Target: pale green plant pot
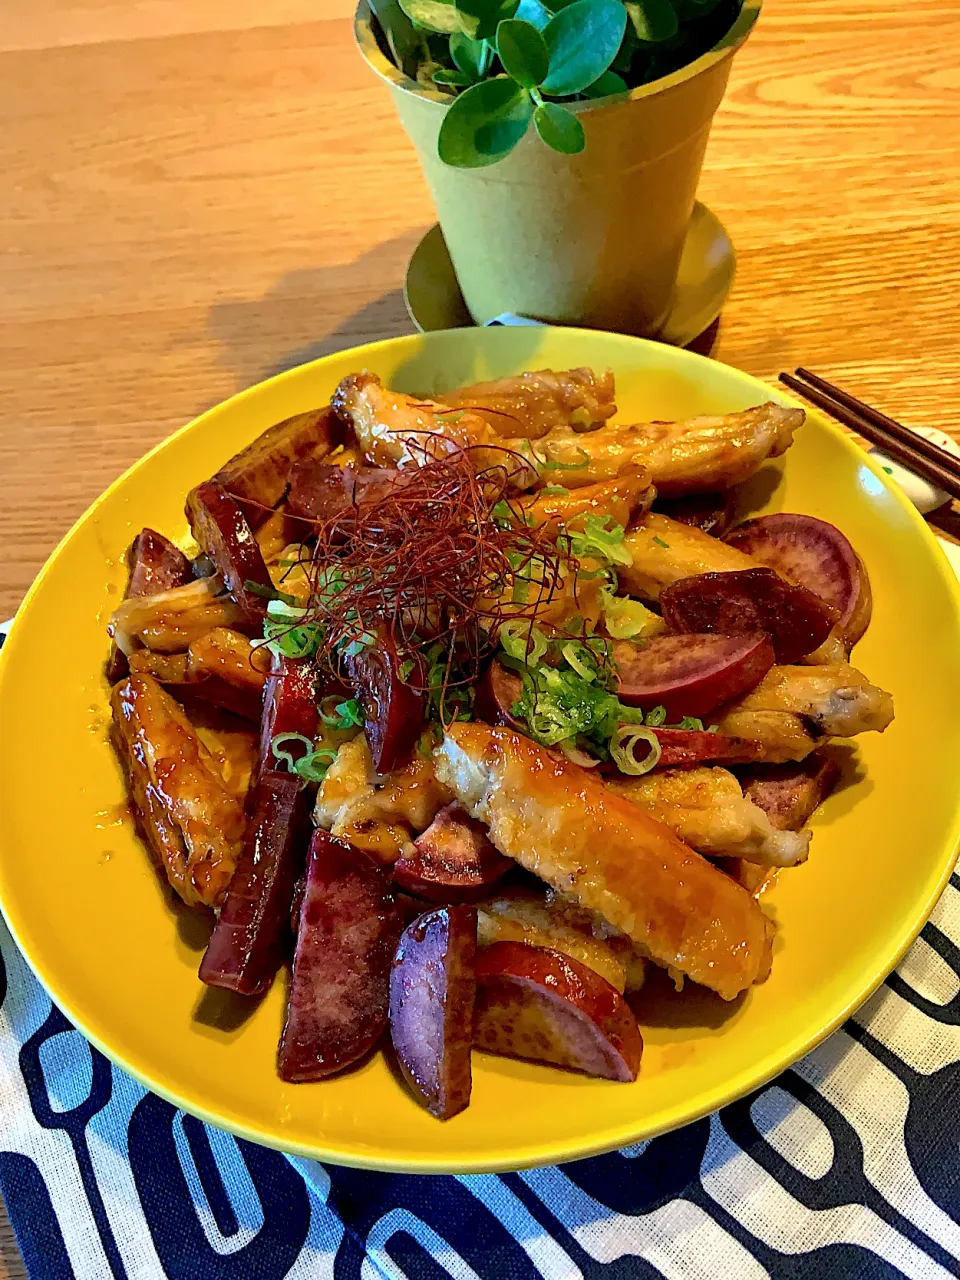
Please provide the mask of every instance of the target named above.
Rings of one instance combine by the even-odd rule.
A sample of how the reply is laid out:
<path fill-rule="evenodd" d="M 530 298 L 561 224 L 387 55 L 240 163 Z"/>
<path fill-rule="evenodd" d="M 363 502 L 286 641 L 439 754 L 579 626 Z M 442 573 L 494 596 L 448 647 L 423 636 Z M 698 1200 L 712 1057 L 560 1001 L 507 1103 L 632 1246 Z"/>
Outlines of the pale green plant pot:
<path fill-rule="evenodd" d="M 416 149 L 468 309 L 479 325 L 507 311 L 545 321 L 656 336 L 668 314 L 712 121 L 726 89 L 732 59 L 754 27 L 763 0 L 746 0 L 737 22 L 718 45 L 685 68 L 654 83 L 600 101 L 571 104 L 585 126 L 586 148 L 579 156 L 562 156 L 546 147 L 531 128 L 515 150 L 496 164 L 475 170 L 447 167 L 437 154 L 438 133 L 451 97 L 424 89 L 400 71 L 382 52 L 374 34 L 367 0 L 360 0 L 355 19 L 356 40 L 367 63 L 388 84 L 402 123 Z"/>

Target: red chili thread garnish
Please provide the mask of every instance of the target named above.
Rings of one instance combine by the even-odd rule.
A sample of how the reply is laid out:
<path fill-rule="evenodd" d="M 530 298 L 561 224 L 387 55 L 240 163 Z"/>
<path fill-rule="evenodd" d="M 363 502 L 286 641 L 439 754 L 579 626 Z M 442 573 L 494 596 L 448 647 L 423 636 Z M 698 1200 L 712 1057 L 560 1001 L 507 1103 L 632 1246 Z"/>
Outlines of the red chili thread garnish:
<path fill-rule="evenodd" d="M 344 646 L 364 640 L 385 623 L 403 656 L 411 656 L 440 641 L 446 653 L 444 687 L 471 684 L 496 646 L 497 631 L 508 620 L 526 620 L 531 628 L 563 585 L 566 574 L 576 575 L 579 563 L 546 534 L 528 526 L 515 490 L 532 468 L 528 458 L 502 446 L 453 446 L 447 437 L 418 440 L 412 434 L 405 444 L 422 462 L 399 471 L 390 489 L 366 497 L 358 485 L 350 508 L 314 525 L 316 544 L 311 553 L 305 547 L 301 565 L 311 582 L 311 596 L 303 622 L 320 623 L 325 638 L 320 661 L 337 671 Z"/>

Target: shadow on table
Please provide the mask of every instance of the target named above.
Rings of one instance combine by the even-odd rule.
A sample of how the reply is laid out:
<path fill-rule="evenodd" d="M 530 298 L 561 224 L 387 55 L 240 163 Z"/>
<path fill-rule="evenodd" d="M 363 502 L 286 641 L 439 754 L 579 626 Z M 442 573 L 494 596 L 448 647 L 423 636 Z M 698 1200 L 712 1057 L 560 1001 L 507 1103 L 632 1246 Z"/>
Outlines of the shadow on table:
<path fill-rule="evenodd" d="M 208 331 L 220 347 L 220 363 L 234 374 L 239 387 L 247 386 L 283 371 L 355 345 L 413 332 L 414 328 L 406 313 L 401 285 L 410 256 L 423 232 L 415 230 L 375 246 L 354 261 L 316 268 L 305 267 L 282 276 L 259 298 L 231 299 L 215 304 L 208 313 Z"/>

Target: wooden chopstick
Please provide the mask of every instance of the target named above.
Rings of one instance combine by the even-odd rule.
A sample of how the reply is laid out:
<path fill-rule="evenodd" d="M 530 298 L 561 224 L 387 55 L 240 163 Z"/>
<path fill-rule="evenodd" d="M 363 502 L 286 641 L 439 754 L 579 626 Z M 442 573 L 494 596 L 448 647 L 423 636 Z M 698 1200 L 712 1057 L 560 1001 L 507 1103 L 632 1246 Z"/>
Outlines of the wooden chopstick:
<path fill-rule="evenodd" d="M 930 460 L 960 473 L 960 460 L 940 446 L 918 434 L 824 379 L 801 367 L 795 371 L 797 378 L 828 395 L 870 423 L 926 457 Z"/>
<path fill-rule="evenodd" d="M 903 465 L 954 497 L 960 499 L 960 460 L 860 401 L 803 369 L 798 369 L 796 373 L 812 379 L 809 384 L 790 374 L 781 373 L 780 381 L 865 437 Z"/>

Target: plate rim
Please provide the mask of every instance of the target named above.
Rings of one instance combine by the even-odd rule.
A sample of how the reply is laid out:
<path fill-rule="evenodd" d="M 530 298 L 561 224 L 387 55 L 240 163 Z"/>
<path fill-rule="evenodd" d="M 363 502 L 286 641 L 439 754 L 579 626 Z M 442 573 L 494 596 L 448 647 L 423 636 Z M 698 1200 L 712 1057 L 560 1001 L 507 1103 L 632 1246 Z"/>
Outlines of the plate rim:
<path fill-rule="evenodd" d="M 283 1140 L 276 1135 L 200 1106 L 155 1080 L 96 1035 L 72 1009 L 69 996 L 62 996 L 44 976 L 43 965 L 25 949 L 6 900 L 3 847 L 7 840 L 0 826 L 0 912 L 24 961 L 57 1008 L 110 1061 L 148 1090 L 189 1114 L 230 1133 L 287 1154 L 369 1171 L 440 1175 L 494 1173 L 552 1165 L 590 1157 L 653 1138 L 695 1122 L 763 1086 L 823 1042 L 880 988 L 915 941 L 948 885 L 960 855 L 960 822 L 956 823 L 952 853 L 946 858 L 940 875 L 894 946 L 887 948 L 880 972 L 869 977 L 832 1017 L 812 1035 L 797 1035 L 789 1044 L 770 1051 L 745 1080 L 742 1072 L 736 1083 L 719 1084 L 681 1117 L 642 1127 L 635 1120 L 604 1129 L 588 1141 L 543 1143 L 533 1152 L 507 1160 L 487 1157 L 450 1158 L 442 1153 L 383 1159 L 367 1154 L 361 1143 L 348 1150 L 324 1147 L 320 1135 L 315 1145 Z M 329 359 L 355 353 L 359 359 L 398 345 L 414 349 L 445 334 L 463 334 L 463 328 L 393 336 L 330 353 L 247 386 L 204 410 L 161 440 L 129 466 L 76 519 L 46 559 L 18 607 L 0 659 L 0 712 L 12 664 L 16 664 L 18 621 L 26 614 L 57 559 L 74 536 L 129 479 L 162 451 L 225 407 L 254 398 L 263 387 L 295 379 Z M 960 583 L 936 537 L 913 505 L 877 462 L 823 413 L 743 370 L 688 350 L 631 335 L 608 334 L 620 341 L 671 353 L 670 359 L 697 365 L 706 359 L 758 384 L 778 403 L 803 408 L 809 417 L 839 441 L 846 452 L 873 475 L 904 512 L 938 567 L 949 598 L 960 617 Z M 599 331 L 565 326 L 542 326 L 595 339 Z M 503 333 L 502 329 L 487 330 L 477 327 L 474 332 Z"/>

